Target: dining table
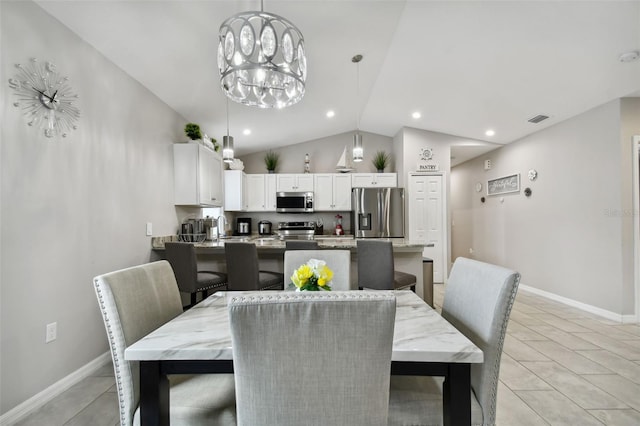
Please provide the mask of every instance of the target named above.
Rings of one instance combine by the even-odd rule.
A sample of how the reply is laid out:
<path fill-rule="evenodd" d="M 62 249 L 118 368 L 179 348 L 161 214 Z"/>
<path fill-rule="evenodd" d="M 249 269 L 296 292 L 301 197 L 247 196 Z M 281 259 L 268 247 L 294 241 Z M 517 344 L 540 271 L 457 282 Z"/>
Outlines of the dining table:
<path fill-rule="evenodd" d="M 208 374 L 233 373 L 233 353 L 227 304 L 232 297 L 253 292 L 226 292 L 220 291 L 171 320 L 125 349 L 125 360 L 138 361 L 140 365 L 140 416 L 142 425 L 169 425 L 169 384 L 167 374 Z M 445 425 L 467 425 L 471 423 L 470 377 L 472 364 L 483 363 L 483 352 L 416 294 L 408 290 L 393 291 L 396 297 L 396 305 L 391 370 L 391 375 L 440 376 L 445 378 L 443 389 L 443 420 Z M 270 297 L 273 292 L 260 292 L 265 297 Z"/>

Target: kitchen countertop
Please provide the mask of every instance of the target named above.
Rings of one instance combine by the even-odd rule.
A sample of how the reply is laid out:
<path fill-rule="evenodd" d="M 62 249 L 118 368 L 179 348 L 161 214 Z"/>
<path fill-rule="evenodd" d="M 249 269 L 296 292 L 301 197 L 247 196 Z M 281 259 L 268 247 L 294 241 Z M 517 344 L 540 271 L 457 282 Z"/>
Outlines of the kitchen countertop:
<path fill-rule="evenodd" d="M 256 234 L 249 236 L 235 236 L 226 238 L 219 241 L 207 241 L 200 243 L 193 243 L 197 250 L 201 252 L 208 252 L 223 251 L 225 242 L 251 242 L 255 244 L 259 250 L 271 250 L 276 251 L 285 249 L 285 241 L 276 236 L 261 236 Z M 325 235 L 319 235 L 314 237 L 320 248 L 345 249 L 356 250 L 356 240 L 350 235 L 343 236 Z M 393 244 L 394 251 L 423 251 L 424 243 L 416 242 L 401 238 L 376 238 L 379 240 L 391 241 Z M 158 237 L 152 237 L 152 248 L 155 250 L 164 250 L 164 241 L 177 241 L 177 236 Z"/>

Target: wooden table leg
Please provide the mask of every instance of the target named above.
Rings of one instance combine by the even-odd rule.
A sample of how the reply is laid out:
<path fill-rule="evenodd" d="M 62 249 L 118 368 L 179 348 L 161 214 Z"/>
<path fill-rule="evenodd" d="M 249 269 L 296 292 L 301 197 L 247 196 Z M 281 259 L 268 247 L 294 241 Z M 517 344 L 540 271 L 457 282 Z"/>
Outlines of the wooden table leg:
<path fill-rule="evenodd" d="M 145 426 L 148 425 L 169 426 L 169 382 L 166 374 L 162 374 L 159 361 L 140 361 L 140 413 L 141 425 Z"/>
<path fill-rule="evenodd" d="M 448 370 L 448 374 L 443 384 L 443 421 L 445 426 L 471 425 L 471 404 L 470 393 L 471 389 L 470 378 L 470 364 L 458 363 L 450 363 Z"/>

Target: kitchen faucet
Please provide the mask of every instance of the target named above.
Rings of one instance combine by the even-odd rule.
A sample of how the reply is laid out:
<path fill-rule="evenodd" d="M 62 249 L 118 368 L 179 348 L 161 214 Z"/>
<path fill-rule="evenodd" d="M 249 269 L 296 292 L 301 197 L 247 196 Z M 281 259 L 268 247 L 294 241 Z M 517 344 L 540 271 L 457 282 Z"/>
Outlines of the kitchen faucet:
<path fill-rule="evenodd" d="M 218 240 L 219 242 L 220 237 L 225 237 L 226 235 L 226 222 L 227 222 L 225 217 L 224 214 L 222 214 L 216 218 L 217 225 L 216 230 L 216 240 Z M 222 232 L 220 232 L 220 231 L 222 225 Z"/>

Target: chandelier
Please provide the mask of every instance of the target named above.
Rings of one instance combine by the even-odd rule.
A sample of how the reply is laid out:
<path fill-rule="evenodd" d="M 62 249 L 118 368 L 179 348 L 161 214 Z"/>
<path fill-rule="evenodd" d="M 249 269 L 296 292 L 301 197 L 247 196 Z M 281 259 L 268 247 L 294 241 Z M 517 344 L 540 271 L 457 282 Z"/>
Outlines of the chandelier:
<path fill-rule="evenodd" d="M 307 68 L 303 35 L 288 19 L 262 11 L 239 12 L 226 20 L 220 25 L 218 51 L 217 55 L 221 87 L 229 99 L 242 104 L 264 108 L 282 108 L 293 105 L 304 97 Z"/>

